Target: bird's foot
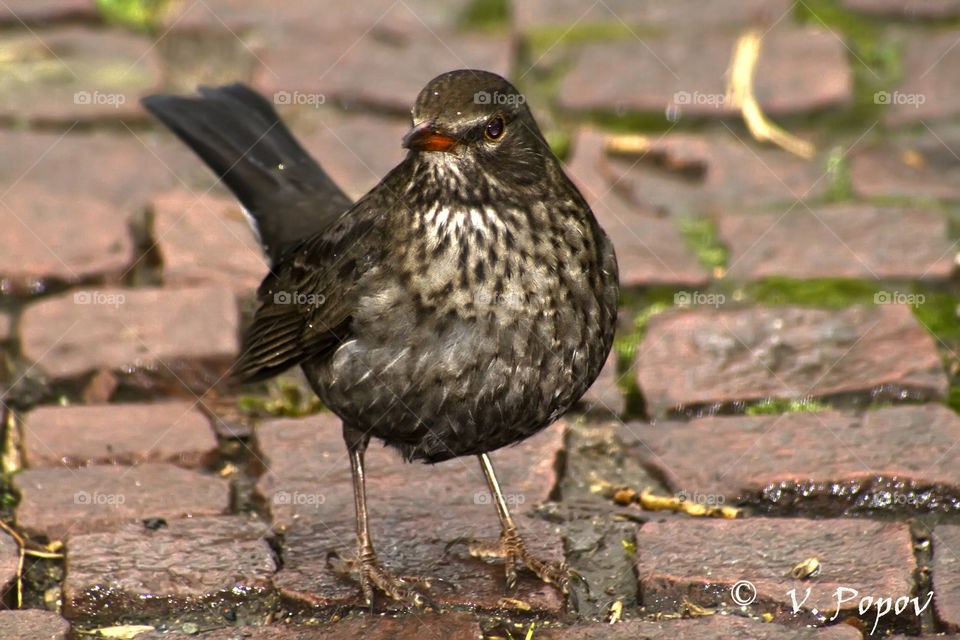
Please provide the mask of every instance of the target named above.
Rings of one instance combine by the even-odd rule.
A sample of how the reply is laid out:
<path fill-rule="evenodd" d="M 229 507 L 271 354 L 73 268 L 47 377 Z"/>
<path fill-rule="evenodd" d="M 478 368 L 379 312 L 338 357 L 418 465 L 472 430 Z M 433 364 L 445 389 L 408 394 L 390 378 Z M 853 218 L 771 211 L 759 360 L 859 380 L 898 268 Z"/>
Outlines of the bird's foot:
<path fill-rule="evenodd" d="M 543 582 L 555 585 L 564 595 L 569 593 L 569 572 L 564 564 L 545 561 L 540 560 L 527 550 L 518 532 L 512 528 L 502 532 L 497 542 L 473 541 L 468 546 L 470 554 L 475 557 L 482 557 L 501 558 L 505 559 L 506 591 L 510 590 L 515 586 L 517 579 L 517 563 L 521 564 L 531 571 Z"/>
<path fill-rule="evenodd" d="M 350 575 L 359 581 L 366 604 L 372 608 L 374 600 L 374 588 L 396 601 L 406 603 L 415 607 L 438 609 L 434 602 L 422 589 L 430 589 L 430 579 L 418 576 L 398 576 L 388 569 L 381 565 L 374 554 L 361 553 L 359 558 L 338 559 L 335 568 L 338 572 Z"/>

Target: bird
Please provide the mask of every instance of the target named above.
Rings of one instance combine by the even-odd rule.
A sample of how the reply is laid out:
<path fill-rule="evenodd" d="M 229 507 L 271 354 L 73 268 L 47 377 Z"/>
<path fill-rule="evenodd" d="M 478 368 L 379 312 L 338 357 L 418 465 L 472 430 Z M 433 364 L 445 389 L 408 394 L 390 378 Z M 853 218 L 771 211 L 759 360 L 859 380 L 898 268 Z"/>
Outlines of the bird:
<path fill-rule="evenodd" d="M 195 151 L 238 198 L 249 214 L 271 266 L 258 291 L 258 306 L 232 371 L 238 380 L 259 382 L 298 365 L 325 406 L 339 416 L 352 473 L 357 539 L 355 570 L 364 599 L 372 607 L 376 590 L 395 600 L 421 607 L 430 600 L 417 583 L 395 574 L 378 559 L 369 531 L 364 456 L 373 437 L 398 450 L 406 462 L 436 463 L 460 456 L 477 456 L 500 522 L 500 537 L 486 552 L 505 559 L 506 590 L 516 585 L 518 564 L 568 594 L 571 574 L 563 564 L 542 561 L 529 552 L 504 499 L 489 453 L 530 437 L 554 422 L 582 396 L 599 374 L 613 343 L 619 290 L 618 269 L 613 245 L 542 134 L 523 95 L 501 75 L 463 68 L 430 79 L 414 101 L 409 132 L 402 139 L 406 157 L 360 200 L 352 203 L 287 130 L 269 101 L 243 84 L 198 88 L 199 96 L 153 95 L 142 100 L 147 109 Z"/>

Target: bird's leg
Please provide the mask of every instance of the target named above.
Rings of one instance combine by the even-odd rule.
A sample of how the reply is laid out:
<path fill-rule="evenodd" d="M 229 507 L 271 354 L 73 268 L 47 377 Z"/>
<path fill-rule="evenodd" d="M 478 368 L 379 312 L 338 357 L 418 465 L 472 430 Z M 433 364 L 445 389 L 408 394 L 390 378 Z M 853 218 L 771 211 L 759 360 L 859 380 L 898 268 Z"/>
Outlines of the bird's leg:
<path fill-rule="evenodd" d="M 393 599 L 411 603 L 416 606 L 432 604 L 427 597 L 411 587 L 410 581 L 399 578 L 386 568 L 380 565 L 376 557 L 369 531 L 366 501 L 364 463 L 364 456 L 369 440 L 369 436 L 349 428 L 344 424 L 343 433 L 350 458 L 353 486 L 356 519 L 357 541 L 357 554 L 361 586 L 366 603 L 372 607 L 374 586 Z"/>
<path fill-rule="evenodd" d="M 526 548 L 519 534 L 509 511 L 491 462 L 489 456 L 485 453 L 478 456 L 501 524 L 501 534 L 498 542 L 494 546 L 474 545 L 470 549 L 472 554 L 502 557 L 506 559 L 506 589 L 510 590 L 515 584 L 517 579 L 516 562 L 520 562 L 534 573 L 544 582 L 556 585 L 564 593 L 568 593 L 568 579 L 565 565 L 542 561 L 531 554 Z"/>

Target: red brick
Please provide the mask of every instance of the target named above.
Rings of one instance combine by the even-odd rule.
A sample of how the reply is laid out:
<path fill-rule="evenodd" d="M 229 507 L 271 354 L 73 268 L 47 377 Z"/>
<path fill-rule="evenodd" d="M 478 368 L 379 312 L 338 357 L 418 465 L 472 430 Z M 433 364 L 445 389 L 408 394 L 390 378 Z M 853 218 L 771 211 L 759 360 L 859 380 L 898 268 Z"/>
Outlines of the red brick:
<path fill-rule="evenodd" d="M 887 124 L 896 126 L 905 124 L 926 123 L 954 117 L 960 113 L 960 91 L 957 87 L 957 69 L 960 64 L 960 51 L 955 47 L 960 35 L 958 30 L 918 33 L 906 39 L 904 48 L 903 75 L 904 80 L 896 90 L 874 95 L 875 100 L 885 100 L 888 105 L 884 118 Z"/>
<path fill-rule="evenodd" d="M 624 435 L 630 450 L 645 467 L 656 469 L 670 490 L 703 500 L 725 500 L 727 504 L 745 502 L 781 515 L 816 514 L 955 512 L 960 496 L 960 473 L 950 452 L 960 437 L 960 417 L 939 403 L 916 406 L 899 406 L 868 411 L 861 416 L 833 410 L 772 415 L 709 417 L 682 423 L 667 421 L 652 425 L 630 422 Z"/>
<path fill-rule="evenodd" d="M 644 523 L 637 535 L 637 571 L 643 605 L 648 613 L 676 614 L 686 605 L 740 611 L 752 616 L 771 615 L 774 622 L 794 626 L 821 625 L 858 616 L 870 630 L 878 616 L 876 606 L 860 615 L 857 604 L 864 598 L 911 599 L 916 592 L 912 575 L 916 568 L 908 524 L 853 520 L 804 520 L 752 518 L 744 520 L 687 519 Z M 919 632 L 921 622 L 911 606 L 896 617 L 893 611 L 879 620 L 880 631 L 895 623 Z M 794 566 L 813 556 L 820 560 L 820 574 L 803 581 L 790 576 Z M 751 584 L 733 588 L 739 581 L 747 581 Z M 794 590 L 797 607 L 789 594 Z M 926 599 L 919 599 L 922 608 Z"/>
<path fill-rule="evenodd" d="M 103 626 L 124 623 L 170 624 L 191 621 L 204 627 L 224 624 L 224 611 L 231 610 L 233 619 L 242 624 L 259 624 L 279 605 L 270 578 L 276 569 L 274 556 L 266 539 L 270 529 L 265 525 L 228 516 L 171 520 L 153 531 L 140 522 L 125 523 L 108 531 L 70 536 L 66 565 L 67 577 L 63 587 L 64 615 L 75 623 Z"/>
<path fill-rule="evenodd" d="M 367 29 L 346 29 L 323 22 L 301 22 L 263 35 L 262 67 L 255 80 L 256 85 L 269 96 L 282 91 L 290 92 L 290 104 L 322 95 L 325 102 L 337 100 L 350 104 L 358 103 L 407 114 L 422 87 L 436 75 L 458 68 L 479 68 L 506 75 L 510 72 L 512 45 L 508 36 L 431 29 L 421 24 L 408 30 L 391 27 L 390 23 L 378 23 Z M 396 11 L 410 11 L 406 5 L 397 5 Z"/>
<path fill-rule="evenodd" d="M 37 292 L 38 286 L 30 284 L 52 279 L 73 283 L 95 278 L 118 279 L 133 261 L 133 249 L 127 225 L 127 214 L 103 199 L 77 194 L 67 194 L 32 183 L 37 187 L 33 190 L 25 185 L 4 197 L 0 206 L 0 224 L 5 230 L 5 249 L 0 256 L 0 278 L 7 280 L 7 287 L 16 290 Z M 70 211 L 70 216 L 64 217 L 64 211 Z"/>
<path fill-rule="evenodd" d="M 5 46 L 11 57 L 5 64 L 10 78 L 23 78 L 15 84 L 8 84 L 0 97 L 0 117 L 28 120 L 74 122 L 78 120 L 94 120 L 104 118 L 124 118 L 143 114 L 136 100 L 158 85 L 160 78 L 160 62 L 152 39 L 120 29 L 106 30 L 80 26 L 67 26 L 7 34 Z"/>
<path fill-rule="evenodd" d="M 14 583 L 16 579 L 18 567 L 19 547 L 14 538 L 5 531 L 0 530 L 0 596 L 6 597 L 9 588 L 15 589 Z M 0 626 L 0 637 L 2 637 L 2 626 Z"/>
<path fill-rule="evenodd" d="M 681 640 L 689 639 L 706 640 L 727 640 L 734 638 L 741 640 L 860 640 L 861 636 L 855 627 L 843 624 L 821 629 L 809 628 L 797 629 L 734 615 L 707 615 L 699 617 L 656 621 L 629 619 L 616 624 L 602 623 L 574 626 L 560 630 L 544 630 L 544 640 Z"/>
<path fill-rule="evenodd" d="M 365 610 L 344 618 L 318 624 L 277 624 L 236 628 L 215 629 L 203 634 L 203 640 L 306 640 L 339 640 L 343 638 L 362 638 L 366 640 L 395 640 L 403 638 L 442 638 L 446 640 L 475 640 L 481 637 L 481 627 L 477 617 L 470 612 L 447 611 L 440 613 L 417 613 L 399 616 L 372 616 Z M 195 640 L 196 634 L 169 632 L 149 632 L 138 636 L 138 640 Z"/>
<path fill-rule="evenodd" d="M 585 4 L 576 0 L 524 0 L 513 5 L 514 24 L 523 31 L 531 31 L 547 28 L 572 29 L 600 24 L 635 29 L 634 37 L 651 29 L 665 29 L 685 31 L 706 29 L 715 30 L 748 27 L 765 17 L 771 18 L 771 22 L 779 19 L 791 10 L 790 3 L 785 0 L 721 0 L 705 4 L 696 0 L 682 0 L 666 3 L 650 0 L 606 0 L 602 3 Z"/>
<path fill-rule="evenodd" d="M 942 525 L 935 528 L 931 537 L 933 548 L 933 564 L 932 569 L 933 591 L 935 595 L 935 606 L 937 618 L 953 632 L 960 632 L 960 526 L 952 525 Z"/>
<path fill-rule="evenodd" d="M 884 386 L 888 397 L 901 398 L 901 388 L 910 397 L 940 399 L 946 396 L 947 380 L 933 340 L 905 304 L 881 304 L 871 307 L 858 306 L 836 311 L 797 307 L 770 307 L 733 310 L 699 309 L 687 312 L 669 312 L 653 317 L 638 351 L 638 383 L 653 414 L 712 405 L 728 405 L 735 402 L 771 398 L 801 398 L 848 394 L 869 395 Z M 897 293 L 879 290 L 877 295 Z"/>
<path fill-rule="evenodd" d="M 96 7 L 87 0 L 6 0 L 0 7 L 0 24 L 21 27 L 25 24 L 47 24 L 57 21 L 76 20 L 80 19 L 87 20 L 96 19 L 97 15 Z"/>
<path fill-rule="evenodd" d="M 197 466 L 216 449 L 217 443 L 208 420 L 191 402 L 167 402 L 150 404 L 118 404 L 93 406 L 39 407 L 27 414 L 24 425 L 24 452 L 28 466 L 81 466 L 89 464 L 130 464 L 158 461 L 166 461 L 189 467 Z"/>
<path fill-rule="evenodd" d="M 69 640 L 70 624 L 55 612 L 32 609 L 24 610 L 0 610 L 0 640 L 23 640 L 27 639 L 46 640 Z"/>
<path fill-rule="evenodd" d="M 947 279 L 953 271 L 955 250 L 949 241 L 946 216 L 939 211 L 897 208 L 880 208 L 864 205 L 835 205 L 810 209 L 801 205 L 791 211 L 757 215 L 743 214 L 725 214 L 716 217 L 719 238 L 730 250 L 728 276 L 735 279 L 760 279 L 776 276 L 796 278 L 845 278 L 921 280 Z"/>
<path fill-rule="evenodd" d="M 840 4 L 849 10 L 868 15 L 890 18 L 913 19 L 937 19 L 954 17 L 960 14 L 960 1 L 956 0 L 840 0 Z"/>
<path fill-rule="evenodd" d="M 893 142 L 886 141 L 853 150 L 850 154 L 850 175 L 853 188 L 858 196 L 869 198 L 887 197 L 931 199 L 960 199 L 960 160 L 954 150 L 960 148 L 960 138 L 945 134 L 937 137 L 929 136 Z"/>
<path fill-rule="evenodd" d="M 235 199 L 217 197 L 204 194 L 196 195 L 184 192 L 171 192 L 153 200 L 154 222 L 153 237 L 163 261 L 163 277 L 165 285 L 178 287 L 212 285 L 229 287 L 239 294 L 253 294 L 268 271 L 262 250 L 244 216 L 242 207 Z"/>
<path fill-rule="evenodd" d="M 61 540 L 67 536 L 105 530 L 130 519 L 161 518 L 169 520 L 190 516 L 219 515 L 229 508 L 230 492 L 228 483 L 223 479 L 164 464 L 149 463 L 132 467 L 94 466 L 77 469 L 61 468 L 26 469 L 14 477 L 13 487 L 22 498 L 15 511 L 16 524 L 25 530 Z"/>
<path fill-rule="evenodd" d="M 401 574 L 419 574 L 437 579 L 430 593 L 436 601 L 454 606 L 469 605 L 487 609 L 495 609 L 504 589 L 502 563 L 471 559 L 462 538 L 496 539 L 500 528 L 479 466 L 473 457 L 455 459 L 436 466 L 419 464 L 403 465 L 394 451 L 374 445 L 367 453 L 368 499 L 372 535 L 382 562 Z M 355 530 L 349 466 L 338 419 L 327 413 L 307 419 L 271 421 L 258 426 L 257 438 L 269 469 L 257 484 L 257 491 L 272 513 L 275 526 L 284 527 L 283 567 L 275 581 L 285 598 L 310 611 L 364 605 L 357 584 L 336 574 L 327 556 L 333 551 L 345 558 L 355 554 Z M 529 509 L 547 498 L 557 480 L 555 467 L 563 430 L 557 425 L 516 447 L 506 448 L 492 455 L 505 494 L 530 550 L 542 557 L 562 561 L 562 545 L 556 526 L 524 515 Z M 521 573 L 520 582 L 509 596 L 527 602 L 536 610 L 556 613 L 562 606 L 562 596 L 553 588 Z"/>
<path fill-rule="evenodd" d="M 610 180 L 615 181 L 618 190 L 629 193 L 638 200 L 657 210 L 679 215 L 774 206 L 792 207 L 799 200 L 817 198 L 825 193 L 829 181 L 824 179 L 820 162 L 804 160 L 784 150 L 756 143 L 746 135 L 727 131 L 714 134 L 673 133 L 649 139 L 650 149 L 643 157 L 611 158 L 607 171 Z"/>
<path fill-rule="evenodd" d="M 238 351 L 238 313 L 234 296 L 227 288 L 195 288 L 177 290 L 140 289 L 79 290 L 63 295 L 46 298 L 27 307 L 23 314 L 21 331 L 23 355 L 49 375 L 59 378 L 71 377 L 105 367 L 115 370 L 139 368 L 158 369 L 161 375 L 179 368 L 182 362 L 219 362 L 223 372 Z"/>
<path fill-rule="evenodd" d="M 602 226 L 613 241 L 617 253 L 621 286 L 644 286 L 662 284 L 680 284 L 694 286 L 705 284 L 708 274 L 686 247 L 672 220 L 664 218 L 642 203 L 642 199 L 627 197 L 611 179 L 609 163 L 603 149 L 605 136 L 597 131 L 583 130 L 578 134 L 573 157 L 566 169 L 587 200 Z"/>
<path fill-rule="evenodd" d="M 676 107 L 681 115 L 700 117 L 727 117 L 739 111 L 724 102 L 727 72 L 735 47 L 735 34 L 708 34 L 679 31 L 662 37 L 632 38 L 582 45 L 575 55 L 573 66 L 562 81 L 558 94 L 558 104 L 564 109 L 576 111 L 606 110 L 613 112 L 634 111 L 664 113 L 669 105 Z M 766 33 L 754 77 L 755 95 L 765 113 L 776 116 L 848 105 L 852 101 L 853 81 L 847 61 L 848 52 L 842 41 L 831 32 L 813 29 L 779 28 Z"/>
<path fill-rule="evenodd" d="M 390 170 L 402 161 L 406 153 L 401 144 L 402 136 L 411 128 L 408 119 L 389 119 L 363 115 L 343 117 L 330 108 L 324 109 L 303 109 L 297 116 L 296 125 L 298 136 L 331 177 L 350 197 L 357 199 L 378 183 Z"/>

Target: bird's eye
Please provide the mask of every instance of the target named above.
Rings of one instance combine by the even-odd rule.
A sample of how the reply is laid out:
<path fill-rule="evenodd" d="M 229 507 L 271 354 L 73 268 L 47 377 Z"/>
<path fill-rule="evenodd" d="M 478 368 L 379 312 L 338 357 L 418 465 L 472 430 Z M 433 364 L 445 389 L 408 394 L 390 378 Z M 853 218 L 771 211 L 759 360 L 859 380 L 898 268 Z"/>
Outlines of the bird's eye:
<path fill-rule="evenodd" d="M 492 141 L 499 140 L 503 135 L 505 131 L 505 123 L 502 115 L 498 114 L 486 123 L 485 132 L 486 138 Z"/>

